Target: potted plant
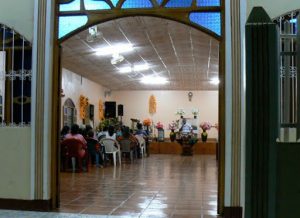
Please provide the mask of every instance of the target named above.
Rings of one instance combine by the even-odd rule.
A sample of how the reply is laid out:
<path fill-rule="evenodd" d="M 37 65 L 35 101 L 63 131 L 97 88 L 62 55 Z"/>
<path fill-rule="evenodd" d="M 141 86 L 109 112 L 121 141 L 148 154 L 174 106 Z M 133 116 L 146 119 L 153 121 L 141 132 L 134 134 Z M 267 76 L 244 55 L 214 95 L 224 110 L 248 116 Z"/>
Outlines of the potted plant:
<path fill-rule="evenodd" d="M 171 142 L 175 141 L 176 137 L 176 135 L 175 131 L 178 127 L 177 123 L 175 121 L 171 121 L 173 122 L 169 124 L 169 130 L 171 130 L 170 134 L 170 138 Z"/>
<path fill-rule="evenodd" d="M 200 127 L 202 130 L 201 136 L 202 142 L 206 142 L 207 141 L 208 133 L 207 135 L 207 130 L 210 130 L 212 126 L 209 122 L 205 121 L 206 122 L 202 122 L 200 125 Z"/>

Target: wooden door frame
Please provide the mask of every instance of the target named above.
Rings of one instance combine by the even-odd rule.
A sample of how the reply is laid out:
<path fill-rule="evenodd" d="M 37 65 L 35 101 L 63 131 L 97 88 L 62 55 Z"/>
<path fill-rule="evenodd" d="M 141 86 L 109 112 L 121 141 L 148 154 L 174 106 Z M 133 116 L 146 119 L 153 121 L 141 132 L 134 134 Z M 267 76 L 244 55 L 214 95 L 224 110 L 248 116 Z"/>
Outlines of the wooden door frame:
<path fill-rule="evenodd" d="M 171 13 L 165 15 L 163 9 L 156 9 L 156 11 L 151 11 L 143 9 L 129 10 L 123 10 L 113 14 L 102 15 L 103 17 L 99 19 L 94 15 L 93 19 L 90 20 L 87 25 L 74 31 L 61 39 L 58 39 L 59 0 L 55 0 L 55 19 L 54 23 L 55 27 L 53 33 L 54 42 L 53 49 L 53 82 L 52 87 L 54 91 L 52 97 L 52 106 L 51 110 L 52 114 L 51 126 L 52 130 L 51 141 L 51 198 L 53 207 L 59 207 L 60 181 L 59 149 L 58 147 L 60 138 L 59 134 L 61 119 L 60 112 L 61 114 L 61 97 L 60 95 L 62 75 L 61 56 L 61 43 L 76 34 L 93 25 L 103 23 L 115 19 L 134 16 L 145 16 L 158 17 L 179 22 L 195 28 L 210 35 L 219 41 L 219 77 L 220 81 L 219 88 L 219 127 L 218 158 L 219 156 L 218 165 L 218 213 L 223 215 L 224 208 L 225 186 L 225 119 L 226 97 L 225 88 L 225 65 L 226 61 L 225 44 L 225 0 L 221 0 L 221 36 L 217 37 L 212 32 L 186 21 L 179 20 L 177 14 L 183 13 L 181 9 L 173 9 Z M 215 10 L 215 7 L 207 7 L 207 9 Z"/>

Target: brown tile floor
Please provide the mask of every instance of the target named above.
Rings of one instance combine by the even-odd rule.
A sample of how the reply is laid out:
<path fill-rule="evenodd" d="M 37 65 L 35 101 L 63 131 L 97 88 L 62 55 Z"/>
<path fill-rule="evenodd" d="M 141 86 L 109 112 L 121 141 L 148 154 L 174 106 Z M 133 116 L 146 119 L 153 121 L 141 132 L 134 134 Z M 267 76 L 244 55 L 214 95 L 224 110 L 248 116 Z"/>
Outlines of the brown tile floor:
<path fill-rule="evenodd" d="M 110 215 L 114 215 L 122 217 L 151 217 L 155 218 L 164 217 L 178 217 L 182 218 L 187 217 L 217 218 L 217 164 L 215 160 L 215 156 L 205 155 L 206 156 L 196 155 L 192 157 L 184 157 L 177 155 L 151 155 L 149 158 L 141 159 L 132 164 L 123 160 L 122 166 L 113 167 L 112 165 L 102 169 L 101 168 L 91 167 L 89 173 L 61 173 L 61 205 L 60 212 L 87 214 Z"/>

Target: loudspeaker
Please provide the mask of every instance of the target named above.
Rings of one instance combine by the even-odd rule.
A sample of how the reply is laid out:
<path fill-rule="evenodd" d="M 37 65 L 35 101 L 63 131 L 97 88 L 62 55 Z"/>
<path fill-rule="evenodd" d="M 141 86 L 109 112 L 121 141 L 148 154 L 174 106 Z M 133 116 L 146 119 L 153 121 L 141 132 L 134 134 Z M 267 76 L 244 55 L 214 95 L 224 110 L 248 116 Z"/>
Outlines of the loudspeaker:
<path fill-rule="evenodd" d="M 123 105 L 118 105 L 118 116 L 123 116 Z"/>
<path fill-rule="evenodd" d="M 89 116 L 92 121 L 94 118 L 94 105 L 91 105 L 90 103 L 89 108 Z"/>
<path fill-rule="evenodd" d="M 116 102 L 112 102 L 106 101 L 105 104 L 105 118 L 115 118 L 116 116 Z"/>

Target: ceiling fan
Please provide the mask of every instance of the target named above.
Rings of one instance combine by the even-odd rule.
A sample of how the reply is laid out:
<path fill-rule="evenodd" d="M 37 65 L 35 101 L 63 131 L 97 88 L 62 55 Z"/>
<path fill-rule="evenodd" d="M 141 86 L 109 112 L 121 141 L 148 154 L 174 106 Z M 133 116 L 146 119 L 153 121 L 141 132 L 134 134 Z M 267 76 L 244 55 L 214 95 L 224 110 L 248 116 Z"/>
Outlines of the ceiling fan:
<path fill-rule="evenodd" d="M 97 41 L 103 38 L 103 33 L 97 30 L 97 26 L 92 26 L 94 27 L 90 27 L 88 31 L 89 31 L 89 32 L 86 38 L 86 41 L 90 43 L 93 42 Z"/>

